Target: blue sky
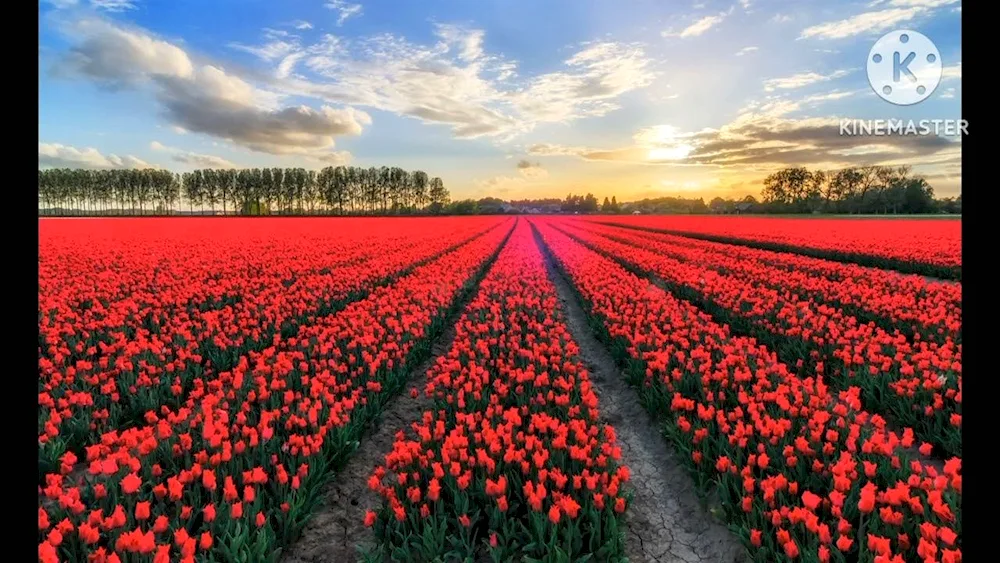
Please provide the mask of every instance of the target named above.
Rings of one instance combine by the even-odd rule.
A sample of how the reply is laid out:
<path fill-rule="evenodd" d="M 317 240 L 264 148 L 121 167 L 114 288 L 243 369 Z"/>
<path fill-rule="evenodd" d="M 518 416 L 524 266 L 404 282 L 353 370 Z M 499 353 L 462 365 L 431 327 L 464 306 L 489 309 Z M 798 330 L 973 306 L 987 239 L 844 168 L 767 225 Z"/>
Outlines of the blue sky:
<path fill-rule="evenodd" d="M 952 0 L 867 0 L 859 2 L 751 0 L 703 1 L 607 0 L 400 1 L 374 0 L 44 0 L 40 1 L 39 90 L 39 166 L 110 167 L 155 166 L 180 171 L 203 167 L 393 165 L 441 176 L 454 197 L 561 197 L 572 191 L 628 199 L 669 195 L 738 197 L 758 193 L 763 176 L 788 164 L 828 169 L 857 164 L 908 164 L 928 178 L 939 195 L 958 195 L 961 184 L 959 139 L 839 137 L 839 119 L 914 119 L 959 118 L 961 93 L 960 2 Z M 945 77 L 929 99 L 912 106 L 893 106 L 871 91 L 865 71 L 866 56 L 877 38 L 895 29 L 914 29 L 932 38 L 941 53 Z"/>

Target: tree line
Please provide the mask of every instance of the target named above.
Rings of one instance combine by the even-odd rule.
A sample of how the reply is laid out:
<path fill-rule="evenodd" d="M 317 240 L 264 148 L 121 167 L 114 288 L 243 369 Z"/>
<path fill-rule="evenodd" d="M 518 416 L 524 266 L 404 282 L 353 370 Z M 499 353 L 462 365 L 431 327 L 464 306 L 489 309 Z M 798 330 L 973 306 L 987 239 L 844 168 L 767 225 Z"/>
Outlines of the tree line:
<path fill-rule="evenodd" d="M 153 169 L 116 169 L 112 170 L 58 169 L 39 170 L 39 205 L 41 214 L 129 215 L 170 214 L 283 215 L 315 214 L 320 215 L 443 214 L 455 215 L 537 213 L 596 214 L 703 214 L 784 213 L 890 214 L 961 213 L 961 196 L 935 200 L 932 187 L 921 177 L 912 175 L 909 167 L 870 166 L 849 168 L 833 172 L 811 171 L 802 167 L 783 169 L 766 177 L 760 201 L 750 194 L 740 199 L 714 198 L 707 206 L 703 198 L 660 197 L 619 204 L 615 196 L 600 201 L 591 193 L 555 198 L 514 200 L 509 202 L 493 197 L 452 201 L 440 177 L 430 178 L 423 170 L 410 172 L 397 167 L 370 167 L 336 166 L 317 171 L 298 168 L 205 169 L 179 174 Z"/>
<path fill-rule="evenodd" d="M 571 193 L 564 200 L 555 198 L 528 199 L 507 201 L 493 197 L 486 197 L 478 199 L 469 199 L 453 202 L 448 208 L 448 213 L 461 215 L 474 214 L 521 214 L 525 213 L 552 214 L 587 214 L 604 213 L 609 214 L 621 212 L 621 207 L 614 196 L 609 200 L 606 196 L 602 204 L 591 192 L 584 195 L 575 195 Z"/>
<path fill-rule="evenodd" d="M 40 213 L 45 214 L 127 215 L 170 214 L 284 215 L 307 214 L 368 214 L 445 213 L 450 202 L 450 194 L 439 177 L 430 178 L 424 171 L 409 171 L 396 167 L 367 168 L 338 165 L 317 171 L 297 168 L 201 169 L 179 174 L 157 169 L 125 169 L 97 170 L 64 168 L 39 170 L 38 183 Z"/>
<path fill-rule="evenodd" d="M 853 167 L 831 172 L 818 170 L 811 171 L 803 167 L 784 168 L 765 178 L 760 202 L 751 195 L 735 201 L 715 197 L 708 207 L 712 213 L 793 213 L 870 214 L 896 214 L 961 213 L 961 197 L 935 199 L 933 189 L 923 177 L 913 175 L 909 166 L 894 167 L 874 166 Z"/>
<path fill-rule="evenodd" d="M 599 203 L 596 197 L 589 193 L 584 196 L 568 195 L 564 201 L 556 198 L 546 199 L 512 201 L 511 205 L 523 210 L 540 210 L 544 212 L 558 213 L 605 214 L 617 214 L 638 212 L 642 214 L 670 214 L 693 213 L 707 213 L 708 209 L 703 199 L 687 199 L 674 197 L 648 198 L 637 201 L 620 203 L 616 196 L 604 197 L 603 202 Z"/>

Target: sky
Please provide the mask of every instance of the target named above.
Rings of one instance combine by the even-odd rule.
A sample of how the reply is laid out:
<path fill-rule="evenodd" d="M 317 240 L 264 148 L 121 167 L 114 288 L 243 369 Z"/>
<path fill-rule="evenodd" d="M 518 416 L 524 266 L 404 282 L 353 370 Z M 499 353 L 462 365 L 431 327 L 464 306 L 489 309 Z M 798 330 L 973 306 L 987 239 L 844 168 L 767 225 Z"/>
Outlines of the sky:
<path fill-rule="evenodd" d="M 490 197 L 521 199 L 589 193 L 622 201 L 665 196 L 728 198 L 758 195 L 767 174 L 789 165 L 828 170 L 864 164 L 909 165 L 931 183 L 937 196 L 957 196 L 961 190 L 961 138 L 938 136 L 851 137 L 840 135 L 840 119 L 957 119 L 961 117 L 961 3 L 956 0 L 675 0 L 159 0 L 41 0 L 39 4 L 39 166 L 100 168 L 160 167 L 179 172 L 208 167 L 254 167 L 397 166 L 441 177 L 454 199 Z M 881 35 L 900 28 L 919 31 L 936 43 L 944 69 L 941 82 L 928 99 L 911 106 L 894 106 L 872 91 L 865 69 L 869 51 Z"/>

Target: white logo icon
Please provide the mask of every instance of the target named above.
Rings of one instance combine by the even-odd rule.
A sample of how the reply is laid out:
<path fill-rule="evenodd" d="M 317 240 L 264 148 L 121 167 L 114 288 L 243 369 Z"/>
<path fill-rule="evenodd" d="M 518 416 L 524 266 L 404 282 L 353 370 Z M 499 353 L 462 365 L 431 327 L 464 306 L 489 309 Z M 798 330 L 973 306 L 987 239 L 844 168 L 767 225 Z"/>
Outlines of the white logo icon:
<path fill-rule="evenodd" d="M 897 30 L 884 35 L 873 46 L 867 59 L 867 74 L 872 88 L 884 100 L 897 105 L 911 105 L 923 101 L 932 94 L 940 82 L 943 67 L 940 54 L 934 43 L 926 36 L 918 32 L 910 30 Z"/>

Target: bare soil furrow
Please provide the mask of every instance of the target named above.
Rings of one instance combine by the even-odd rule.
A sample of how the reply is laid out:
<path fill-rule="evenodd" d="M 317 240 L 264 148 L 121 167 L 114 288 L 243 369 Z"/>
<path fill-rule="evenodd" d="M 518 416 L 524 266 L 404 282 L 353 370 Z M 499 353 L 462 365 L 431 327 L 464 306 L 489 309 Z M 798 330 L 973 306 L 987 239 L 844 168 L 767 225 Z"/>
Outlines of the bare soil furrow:
<path fill-rule="evenodd" d="M 545 256 L 549 275 L 556 287 L 568 327 L 580 350 L 581 357 L 587 366 L 599 398 L 599 408 L 606 421 L 614 426 L 622 452 L 622 460 L 630 469 L 633 498 L 626 515 L 626 552 L 630 561 L 668 563 L 728 563 L 745 561 L 745 552 L 737 538 L 720 522 L 713 518 L 696 494 L 693 480 L 675 460 L 675 455 L 658 429 L 658 425 L 643 408 L 635 391 L 631 389 L 606 348 L 591 332 L 586 314 L 578 302 L 568 282 L 555 268 L 550 252 L 535 232 L 536 241 Z"/>
<path fill-rule="evenodd" d="M 379 506 L 381 501 L 377 494 L 368 488 L 367 481 L 375 467 L 383 463 L 387 453 L 391 452 L 397 432 L 409 428 L 411 423 L 419 421 L 424 411 L 433 407 L 433 401 L 422 392 L 427 372 L 436 361 L 450 349 L 455 338 L 455 325 L 478 290 L 479 285 L 507 243 L 513 227 L 507 237 L 476 278 L 476 283 L 461 295 L 460 303 L 447 318 L 444 331 L 433 341 L 430 354 L 411 371 L 405 389 L 386 404 L 379 418 L 366 428 L 357 450 L 326 487 L 322 494 L 322 502 L 303 530 L 299 539 L 282 554 L 281 563 L 346 563 L 362 559 L 363 553 L 373 547 L 375 538 L 371 530 L 363 525 L 366 510 Z M 412 392 L 415 388 L 417 392 L 415 399 Z"/>

